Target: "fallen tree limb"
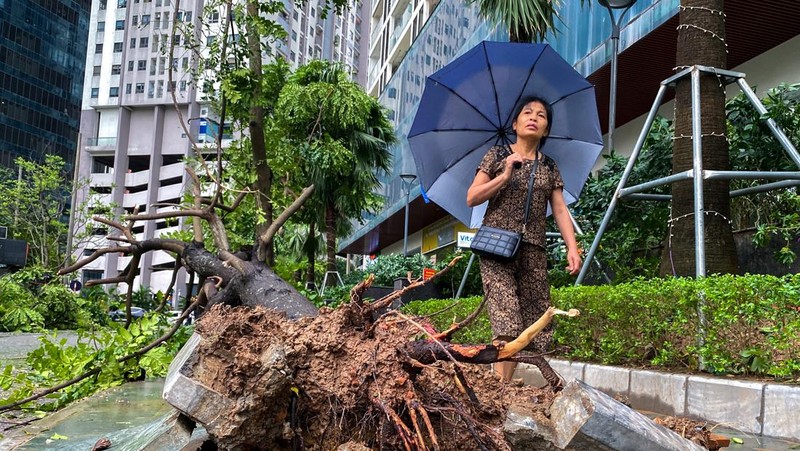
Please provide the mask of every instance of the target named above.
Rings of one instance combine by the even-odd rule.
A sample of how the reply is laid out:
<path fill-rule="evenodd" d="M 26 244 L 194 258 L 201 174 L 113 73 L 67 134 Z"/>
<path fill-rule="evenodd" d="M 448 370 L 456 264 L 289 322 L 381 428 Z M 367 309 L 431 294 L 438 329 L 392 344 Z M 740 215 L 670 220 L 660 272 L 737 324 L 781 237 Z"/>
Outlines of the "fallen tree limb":
<path fill-rule="evenodd" d="M 99 374 L 103 368 L 96 367 L 74 378 L 15 402 L 0 406 L 0 413 L 12 410 L 53 393 L 75 384 L 89 377 Z M 169 339 L 174 335 L 191 312 L 197 307 L 199 300 L 195 300 L 183 313 L 175 322 L 171 329 L 161 336 L 147 345 L 137 351 L 117 359 L 117 363 L 123 363 L 134 358 L 141 356 Z"/>

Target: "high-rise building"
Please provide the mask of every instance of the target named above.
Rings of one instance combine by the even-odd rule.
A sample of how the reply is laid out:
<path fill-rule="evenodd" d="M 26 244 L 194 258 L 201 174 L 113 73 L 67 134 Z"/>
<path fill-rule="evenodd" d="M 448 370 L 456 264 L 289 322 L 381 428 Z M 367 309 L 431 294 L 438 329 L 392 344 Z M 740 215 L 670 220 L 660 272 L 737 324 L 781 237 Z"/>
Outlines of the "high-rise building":
<path fill-rule="evenodd" d="M 197 56 L 192 44 L 210 45 L 221 36 L 226 23 L 226 10 L 204 7 L 203 0 L 182 0 L 177 11 L 174 0 L 95 0 L 91 9 L 81 124 L 82 142 L 79 165 L 81 175 L 90 182 L 76 203 L 80 205 L 88 202 L 88 211 L 110 205 L 125 213 L 160 212 L 176 209 L 191 181 L 185 170 L 185 158 L 194 155 L 191 139 L 204 151 L 213 152 L 217 134 L 222 133 L 223 147 L 233 138 L 226 126 L 221 130 L 208 100 L 217 87 L 213 83 L 194 79 L 193 73 L 213 74 L 205 58 Z M 272 17 L 287 33 L 285 41 L 272 42 L 264 60 L 282 56 L 295 68 L 315 58 L 325 58 L 341 62 L 357 78 L 366 78 L 365 59 L 360 57 L 361 5 L 322 18 L 319 1 L 308 1 L 301 7 L 284 0 L 285 11 Z M 134 285 L 164 292 L 168 287 L 175 267 L 174 258 L 162 251 L 144 255 Z M 131 257 L 111 253 L 98 258 L 82 269 L 82 281 L 119 276 L 131 262 Z M 186 219 L 140 223 L 132 230 L 138 239 L 150 239 L 183 230 Z M 106 239 L 107 227 L 94 225 L 83 231 L 91 235 L 77 247 L 76 256 L 86 256 L 113 243 Z M 174 301 L 186 295 L 186 271 L 180 268 L 176 281 Z M 227 39 L 235 41 L 241 38 L 234 30 Z"/>
<path fill-rule="evenodd" d="M 428 3 L 411 0 L 378 0 L 372 10 L 372 30 L 370 42 L 368 88 L 388 110 L 400 141 L 393 149 L 394 167 L 382 181 L 380 192 L 385 200 L 385 210 L 354 225 L 354 232 L 340 241 L 338 252 L 343 254 L 366 255 L 401 252 L 404 239 L 404 210 L 406 198 L 401 174 L 415 172 L 406 137 L 417 109 L 426 77 L 484 39 L 508 41 L 507 30 L 489 26 L 477 15 L 475 6 L 466 7 L 461 0 L 443 0 Z M 614 141 L 616 151 L 629 155 L 641 130 L 645 114 L 650 109 L 660 82 L 674 74 L 680 0 L 638 0 L 625 17 L 620 38 L 619 73 Z M 781 82 L 800 83 L 800 26 L 800 3 L 790 0 L 777 0 L 766 3 L 743 0 L 729 0 L 725 2 L 728 67 L 746 73 L 748 83 L 763 92 Z M 596 3 L 590 8 L 572 1 L 561 3 L 558 33 L 549 35 L 546 41 L 563 57 L 595 85 L 601 124 L 605 133 L 608 120 L 609 82 L 611 51 L 606 43 L 612 31 L 607 10 Z M 468 229 L 434 204 L 426 203 L 416 183 L 410 193 L 408 252 L 431 255 L 454 248 L 458 232 Z M 673 102 L 667 97 L 659 112 L 666 117 L 673 117 Z"/>
<path fill-rule="evenodd" d="M 0 0 L 0 166 L 11 167 L 15 158 L 23 157 L 39 161 L 46 154 L 59 155 L 72 167 L 77 147 L 89 13 L 91 0 Z"/>

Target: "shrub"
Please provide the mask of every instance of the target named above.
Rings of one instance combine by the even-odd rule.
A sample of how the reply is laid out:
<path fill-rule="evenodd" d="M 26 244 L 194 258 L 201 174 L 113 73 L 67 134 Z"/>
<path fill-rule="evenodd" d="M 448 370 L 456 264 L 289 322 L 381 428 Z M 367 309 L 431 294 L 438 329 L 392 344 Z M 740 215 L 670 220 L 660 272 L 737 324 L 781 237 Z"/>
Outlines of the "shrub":
<path fill-rule="evenodd" d="M 679 278 L 639 280 L 617 285 L 566 287 L 552 290 L 553 305 L 563 309 L 578 308 L 582 315 L 576 319 L 564 320 L 557 316 L 554 339 L 559 357 L 608 364 L 658 367 L 697 370 L 703 366 L 706 371 L 719 374 L 758 374 L 782 379 L 795 378 L 800 374 L 800 273 L 783 277 L 756 275 L 741 276 L 723 275 L 699 279 Z M 480 302 L 480 296 L 458 300 L 433 300 L 412 302 L 402 309 L 411 315 L 427 315 L 452 307 L 430 318 L 438 330 L 444 330 L 454 321 L 460 321 L 472 312 Z M 484 310 L 476 321 L 454 337 L 454 341 L 464 343 L 486 343 L 492 338 L 487 315 Z M 701 333 L 697 309 L 703 312 L 705 323 Z"/>

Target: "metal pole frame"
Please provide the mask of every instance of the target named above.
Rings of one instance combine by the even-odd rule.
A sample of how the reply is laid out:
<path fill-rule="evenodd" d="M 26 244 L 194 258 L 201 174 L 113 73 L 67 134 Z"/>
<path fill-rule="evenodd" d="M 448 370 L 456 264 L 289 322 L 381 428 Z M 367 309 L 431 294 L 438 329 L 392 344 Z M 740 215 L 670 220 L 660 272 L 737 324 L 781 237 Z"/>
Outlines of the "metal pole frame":
<path fill-rule="evenodd" d="M 724 84 L 736 83 L 760 115 L 766 114 L 767 110 L 744 79 L 744 73 L 700 65 L 696 65 L 685 69 L 661 82 L 660 87 L 628 162 L 577 278 L 574 285 L 582 284 L 588 271 L 590 261 L 594 260 L 601 238 L 620 199 L 670 201 L 673 196 L 664 194 L 643 194 L 642 191 L 681 180 L 693 178 L 696 252 L 696 275 L 703 278 L 706 274 L 704 232 L 703 179 L 764 179 L 777 181 L 757 186 L 731 191 L 729 196 L 734 197 L 796 186 L 800 186 L 800 172 L 786 171 L 732 171 L 702 170 L 702 135 L 700 115 L 700 91 L 699 78 L 701 72 L 709 73 L 719 77 Z M 674 87 L 677 81 L 687 76 L 691 77 L 693 151 L 693 168 L 684 172 L 626 188 L 627 181 L 641 151 L 667 87 Z M 800 153 L 773 119 L 769 118 L 765 122 L 770 130 L 800 170 Z M 704 319 L 700 311 L 702 324 Z"/>

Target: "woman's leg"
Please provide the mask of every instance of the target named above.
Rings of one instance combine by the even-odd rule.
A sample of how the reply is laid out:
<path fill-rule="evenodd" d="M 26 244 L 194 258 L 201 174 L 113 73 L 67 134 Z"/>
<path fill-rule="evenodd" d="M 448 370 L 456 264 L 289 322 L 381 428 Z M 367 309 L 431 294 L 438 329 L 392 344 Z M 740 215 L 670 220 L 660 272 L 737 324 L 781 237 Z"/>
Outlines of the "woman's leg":
<path fill-rule="evenodd" d="M 517 284 L 515 276 L 515 263 L 501 263 L 489 259 L 481 258 L 480 265 L 484 293 L 487 298 L 487 308 L 494 338 L 509 342 L 525 329 L 519 314 L 519 300 L 517 292 Z M 492 367 L 504 380 L 510 381 L 517 366 L 517 362 L 495 362 Z"/>

